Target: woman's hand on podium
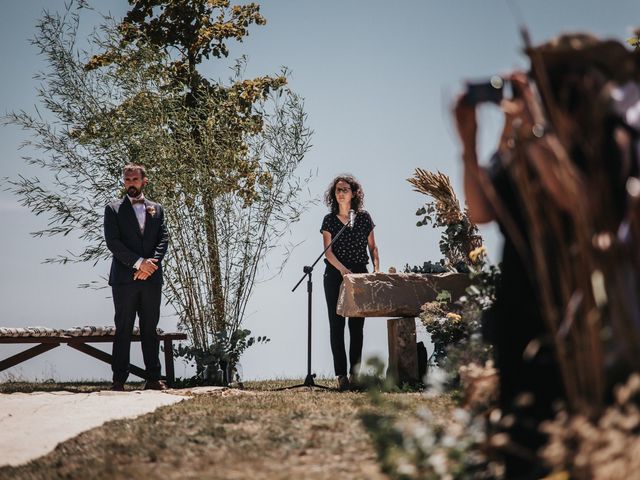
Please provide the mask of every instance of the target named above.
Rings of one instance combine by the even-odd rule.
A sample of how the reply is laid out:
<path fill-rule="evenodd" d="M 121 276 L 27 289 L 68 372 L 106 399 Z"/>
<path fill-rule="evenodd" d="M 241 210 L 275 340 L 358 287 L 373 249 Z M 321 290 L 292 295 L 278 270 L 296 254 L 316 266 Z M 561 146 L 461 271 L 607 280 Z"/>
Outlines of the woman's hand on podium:
<path fill-rule="evenodd" d="M 353 273 L 347 268 L 346 267 L 342 267 L 340 270 L 341 275 L 344 277 L 345 275 Z"/>

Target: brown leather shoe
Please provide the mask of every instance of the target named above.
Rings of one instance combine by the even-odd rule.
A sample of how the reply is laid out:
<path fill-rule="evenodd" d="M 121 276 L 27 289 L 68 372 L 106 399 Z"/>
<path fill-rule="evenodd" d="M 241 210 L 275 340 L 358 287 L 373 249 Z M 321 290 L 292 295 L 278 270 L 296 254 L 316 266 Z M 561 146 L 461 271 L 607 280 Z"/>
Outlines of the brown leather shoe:
<path fill-rule="evenodd" d="M 113 391 L 125 391 L 124 384 L 125 383 L 119 382 L 113 382 L 112 386 L 110 390 Z"/>
<path fill-rule="evenodd" d="M 166 390 L 168 389 L 167 385 L 162 381 L 161 380 L 157 380 L 155 381 L 147 381 L 144 386 L 144 390 L 157 390 L 161 391 Z"/>

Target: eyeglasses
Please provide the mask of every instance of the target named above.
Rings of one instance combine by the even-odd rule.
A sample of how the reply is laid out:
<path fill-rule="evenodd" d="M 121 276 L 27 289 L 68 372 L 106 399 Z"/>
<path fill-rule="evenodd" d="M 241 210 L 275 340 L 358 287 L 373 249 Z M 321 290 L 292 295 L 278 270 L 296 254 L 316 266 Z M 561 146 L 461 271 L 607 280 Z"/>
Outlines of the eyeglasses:
<path fill-rule="evenodd" d="M 347 187 L 337 187 L 336 189 L 336 193 L 348 193 L 352 191 L 351 188 Z"/>

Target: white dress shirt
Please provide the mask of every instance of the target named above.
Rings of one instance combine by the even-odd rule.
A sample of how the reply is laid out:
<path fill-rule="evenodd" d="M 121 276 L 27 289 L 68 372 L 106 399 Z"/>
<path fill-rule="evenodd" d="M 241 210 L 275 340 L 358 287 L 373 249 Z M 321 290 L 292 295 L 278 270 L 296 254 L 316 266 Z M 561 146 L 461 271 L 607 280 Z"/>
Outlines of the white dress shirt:
<path fill-rule="evenodd" d="M 133 200 L 144 200 L 144 196 L 142 193 L 139 197 L 135 199 L 129 196 L 128 197 L 131 203 L 139 225 L 140 231 L 144 233 L 144 229 L 146 218 L 146 207 L 145 203 L 133 203 Z M 141 256 L 136 262 L 133 267 L 134 269 L 138 270 L 141 264 L 144 259 Z"/>

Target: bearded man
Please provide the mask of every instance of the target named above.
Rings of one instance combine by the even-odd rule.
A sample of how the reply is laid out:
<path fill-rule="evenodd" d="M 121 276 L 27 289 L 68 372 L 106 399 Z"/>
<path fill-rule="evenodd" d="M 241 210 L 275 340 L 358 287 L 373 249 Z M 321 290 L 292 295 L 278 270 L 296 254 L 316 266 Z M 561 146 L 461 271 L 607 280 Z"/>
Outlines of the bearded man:
<path fill-rule="evenodd" d="M 145 198 L 143 191 L 148 182 L 144 166 L 130 164 L 123 168 L 123 178 L 126 195 L 106 206 L 104 217 L 104 230 L 106 245 L 113 255 L 109 278 L 115 310 L 114 318 L 116 330 L 113 346 L 112 362 L 113 380 L 112 391 L 124 391 L 124 385 L 129 374 L 130 356 L 130 347 L 136 315 L 138 316 L 143 356 L 147 379 L 144 389 L 163 390 L 168 387 L 160 380 L 159 342 L 156 331 L 159 319 L 163 278 L 162 273 L 162 260 L 168 248 L 168 234 L 161 205 Z"/>

